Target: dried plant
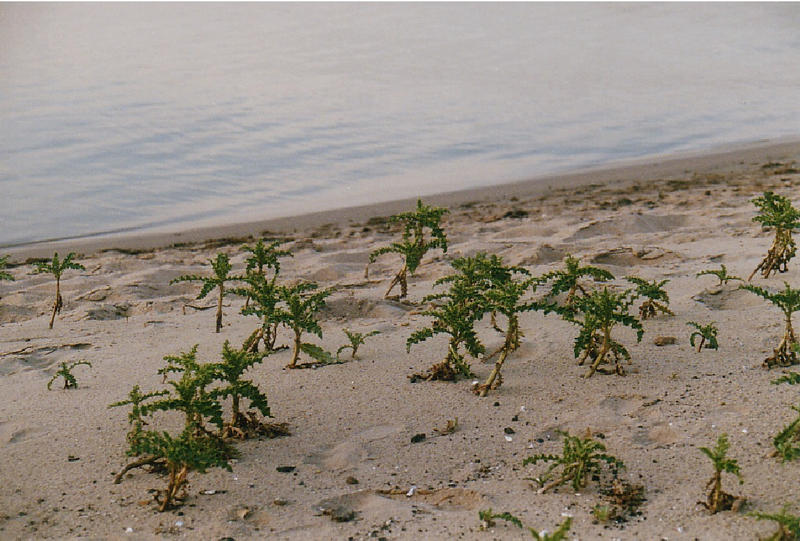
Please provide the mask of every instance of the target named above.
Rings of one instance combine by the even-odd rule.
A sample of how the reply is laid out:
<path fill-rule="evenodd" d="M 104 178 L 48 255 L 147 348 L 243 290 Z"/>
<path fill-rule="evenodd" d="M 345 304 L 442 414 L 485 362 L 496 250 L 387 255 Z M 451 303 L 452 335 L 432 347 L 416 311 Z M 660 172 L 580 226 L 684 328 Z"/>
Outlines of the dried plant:
<path fill-rule="evenodd" d="M 385 295 L 386 299 L 394 287 L 399 284 L 401 289 L 400 298 L 407 297 L 407 276 L 415 273 L 425 254 L 430 250 L 437 248 L 441 248 L 443 252 L 447 253 L 447 241 L 446 236 L 440 224 L 441 218 L 449 210 L 439 207 L 431 207 L 425 205 L 418 199 L 416 211 L 403 213 L 389 217 L 390 222 L 401 223 L 403 227 L 402 240 L 376 250 L 370 253 L 369 264 L 373 263 L 381 255 L 389 253 L 398 253 L 403 259 L 403 265 L 393 279 Z M 368 264 L 365 276 L 368 271 Z"/>
<path fill-rule="evenodd" d="M 196 299 L 204 299 L 214 288 L 218 288 L 218 298 L 216 314 L 216 332 L 219 333 L 222 327 L 222 320 L 223 314 L 222 310 L 223 298 L 225 294 L 225 283 L 239 278 L 230 276 L 231 265 L 228 256 L 223 253 L 219 253 L 215 259 L 210 259 L 209 262 L 213 272 L 211 276 L 187 275 L 183 275 L 170 281 L 170 284 L 186 281 L 200 281 L 203 285 Z"/>
<path fill-rule="evenodd" d="M 540 277 L 540 283 L 550 283 L 550 291 L 545 299 L 550 302 L 554 302 L 556 297 L 563 293 L 567 293 L 562 307 L 571 308 L 574 304 L 575 300 L 581 296 L 586 296 L 590 293 L 581 281 L 590 278 L 597 282 L 603 282 L 615 279 L 613 274 L 606 270 L 589 265 L 582 266 L 579 259 L 567 255 L 564 261 L 564 268 L 549 272 Z"/>
<path fill-rule="evenodd" d="M 778 526 L 778 530 L 772 535 L 766 538 L 762 538 L 762 541 L 800 541 L 800 517 L 789 513 L 789 506 L 785 505 L 780 512 L 770 514 L 768 513 L 754 512 L 748 514 L 758 520 L 768 520 L 776 522 Z"/>
<path fill-rule="evenodd" d="M 669 298 L 667 292 L 662 288 L 670 280 L 657 281 L 649 282 L 638 277 L 630 276 L 625 279 L 635 285 L 635 294 L 646 299 L 639 307 L 639 316 L 642 321 L 656 316 L 658 312 L 669 315 L 675 315 L 668 307 L 669 303 Z"/>
<path fill-rule="evenodd" d="M 696 346 L 698 354 L 703 348 L 718 350 L 718 343 L 717 338 L 718 330 L 714 322 L 704 325 L 698 323 L 693 321 L 690 321 L 686 324 L 697 329 L 690 334 L 690 345 L 695 347 L 696 338 L 700 338 Z"/>
<path fill-rule="evenodd" d="M 727 274 L 727 269 L 725 265 L 721 264 L 721 269 L 707 269 L 700 272 L 696 274 L 696 278 L 705 275 L 712 275 L 716 277 L 719 281 L 718 286 L 726 285 L 730 281 L 739 281 L 743 282 L 743 280 L 737 276 Z"/>
<path fill-rule="evenodd" d="M 798 413 L 798 417 L 781 430 L 773 439 L 773 445 L 776 449 L 776 453 L 781 456 L 783 461 L 792 461 L 800 456 L 800 406 L 792 406 L 792 409 Z M 800 384 L 800 373 L 791 372 L 771 382 L 774 384 L 786 383 L 791 385 Z"/>
<path fill-rule="evenodd" d="M 773 349 L 773 355 L 764 360 L 765 367 L 781 366 L 785 367 L 799 363 L 794 346 L 797 342 L 792 325 L 792 313 L 800 309 L 800 289 L 792 289 L 788 283 L 784 281 L 785 289 L 779 292 L 773 293 L 763 288 L 747 284 L 739 287 L 757 295 L 772 303 L 784 313 L 785 323 L 784 335 L 777 348 Z"/>
<path fill-rule="evenodd" d="M 562 524 L 551 534 L 545 530 L 539 531 L 524 525 L 520 519 L 508 512 L 494 513 L 491 508 L 479 511 L 479 519 L 481 522 L 480 530 L 486 530 L 497 525 L 495 519 L 500 519 L 508 522 L 522 529 L 527 529 L 534 539 L 538 541 L 563 541 L 567 539 L 567 533 L 571 527 L 572 517 L 566 517 Z"/>
<path fill-rule="evenodd" d="M 615 457 L 605 453 L 606 449 L 603 444 L 595 440 L 588 433 L 585 437 L 571 436 L 568 432 L 558 431 L 564 438 L 562 455 L 538 454 L 524 459 L 523 466 L 540 462 L 553 462 L 543 475 L 535 479 L 542 487 L 537 491 L 540 494 L 570 481 L 572 488 L 577 491 L 584 487 L 591 476 L 601 474 L 603 464 L 607 465 L 615 475 L 619 469 L 625 468 L 623 462 Z M 552 474 L 558 468 L 562 469 L 553 479 Z"/>
<path fill-rule="evenodd" d="M 720 511 L 729 510 L 737 511 L 745 499 L 727 493 L 722 490 L 721 481 L 723 471 L 735 475 L 741 484 L 743 483 L 738 462 L 726 456 L 730 445 L 726 434 L 720 435 L 714 448 L 701 447 L 700 450 L 712 461 L 714 472 L 706 487 L 709 491 L 706 502 L 698 502 L 714 514 Z"/>
<path fill-rule="evenodd" d="M 294 334 L 292 356 L 287 368 L 296 368 L 301 350 L 324 364 L 329 364 L 336 361 L 334 357 L 317 346 L 302 342 L 302 333 L 313 333 L 322 339 L 322 330 L 317 320 L 319 311 L 325 307 L 326 303 L 325 299 L 333 292 L 329 289 L 318 290 L 318 284 L 311 282 L 303 282 L 290 286 L 279 286 L 279 296 L 284 305 L 277 317 L 280 322 L 292 330 Z"/>
<path fill-rule="evenodd" d="M 800 212 L 792 206 L 791 201 L 785 197 L 769 191 L 751 201 L 759 208 L 759 214 L 752 219 L 765 227 L 772 227 L 776 231 L 773 243 L 765 257 L 753 271 L 748 278 L 748 283 L 759 270 L 764 278 L 768 278 L 772 272 L 786 272 L 788 263 L 794 256 L 796 252 L 796 245 L 792 235 L 793 231 L 800 227 Z"/>
<path fill-rule="evenodd" d="M 341 352 L 347 349 L 351 349 L 351 359 L 357 359 L 357 352 L 359 347 L 364 344 L 367 338 L 380 334 L 380 331 L 375 330 L 365 333 L 361 333 L 344 328 L 343 331 L 347 337 L 350 343 L 339 347 L 336 352 L 336 357 L 339 358 Z"/>
<path fill-rule="evenodd" d="M 59 377 L 62 377 L 64 381 L 64 389 L 68 389 L 77 388 L 77 380 L 71 372 L 76 366 L 83 365 L 92 366 L 90 362 L 86 361 L 76 361 L 71 363 L 63 362 L 60 363 L 60 367 L 47 384 L 47 389 L 51 390 L 52 383 Z"/>
<path fill-rule="evenodd" d="M 60 290 L 60 280 L 64 271 L 69 269 L 76 270 L 85 270 L 84 266 L 73 261 L 76 253 L 70 252 L 63 260 L 59 259 L 57 251 L 50 262 L 38 262 L 37 265 L 36 273 L 52 273 L 56 280 L 56 295 L 53 307 L 53 311 L 49 323 L 49 329 L 53 328 L 55 317 L 61 310 L 63 306 L 63 300 Z"/>

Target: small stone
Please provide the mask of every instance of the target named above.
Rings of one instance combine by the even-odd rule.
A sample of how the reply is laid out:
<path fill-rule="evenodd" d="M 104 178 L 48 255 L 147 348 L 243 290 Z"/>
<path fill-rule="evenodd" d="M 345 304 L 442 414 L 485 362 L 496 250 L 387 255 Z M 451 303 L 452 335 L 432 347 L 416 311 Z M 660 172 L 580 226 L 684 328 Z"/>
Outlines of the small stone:
<path fill-rule="evenodd" d="M 677 343 L 676 337 L 670 336 L 657 336 L 654 340 L 654 344 L 657 346 L 673 345 Z"/>
<path fill-rule="evenodd" d="M 277 498 L 273 500 L 273 504 L 277 506 L 285 506 L 289 504 L 288 500 L 280 498 Z"/>
<path fill-rule="evenodd" d="M 296 468 L 295 466 L 278 466 L 275 470 L 281 473 L 289 473 L 293 472 Z"/>
<path fill-rule="evenodd" d="M 414 435 L 411 439 L 411 443 L 418 443 L 423 441 L 427 438 L 425 433 L 419 433 Z"/>
<path fill-rule="evenodd" d="M 345 481 L 348 485 L 354 485 L 359 484 L 359 480 L 352 476 L 348 476 Z"/>
<path fill-rule="evenodd" d="M 504 430 L 505 434 L 514 434 L 515 432 L 513 428 L 509 427 L 505 427 Z"/>

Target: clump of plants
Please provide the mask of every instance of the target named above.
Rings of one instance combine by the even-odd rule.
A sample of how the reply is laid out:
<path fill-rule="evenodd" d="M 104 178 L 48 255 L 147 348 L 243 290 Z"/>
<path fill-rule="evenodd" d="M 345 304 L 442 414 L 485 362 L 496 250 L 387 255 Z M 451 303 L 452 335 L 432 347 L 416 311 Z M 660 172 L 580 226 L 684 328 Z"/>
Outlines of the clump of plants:
<path fill-rule="evenodd" d="M 615 476 L 609 485 L 599 489 L 599 492 L 608 503 L 598 505 L 593 508 L 593 513 L 596 519 L 600 522 L 607 522 L 611 521 L 620 522 L 625 522 L 628 517 L 641 513 L 638 509 L 646 500 L 644 493 L 644 485 L 632 484 Z"/>
<path fill-rule="evenodd" d="M 370 264 L 383 254 L 396 253 L 402 257 L 402 266 L 392 280 L 388 289 L 384 298 L 388 298 L 393 288 L 399 284 L 401 291 L 398 299 L 407 297 L 408 276 L 415 273 L 426 253 L 433 249 L 440 248 L 443 252 L 447 253 L 447 240 L 446 235 L 440 224 L 443 215 L 449 212 L 446 208 L 426 206 L 418 199 L 416 211 L 403 213 L 389 217 L 389 222 L 402 224 L 403 230 L 402 239 L 387 246 L 377 249 L 370 253 L 366 274 Z"/>
<path fill-rule="evenodd" d="M 546 297 L 546 302 L 554 302 L 559 295 L 566 294 L 564 301 L 561 306 L 565 308 L 572 308 L 577 298 L 589 295 L 589 290 L 584 281 L 589 278 L 596 282 L 604 282 L 615 279 L 613 274 L 605 269 L 589 265 L 581 265 L 580 260 L 568 254 L 564 261 L 564 268 L 549 272 L 540 277 L 539 282 L 544 283 L 550 283 L 550 290 Z"/>
<path fill-rule="evenodd" d="M 706 487 L 709 491 L 705 502 L 698 502 L 713 514 L 721 511 L 730 510 L 737 511 L 744 502 L 742 497 L 734 496 L 723 491 L 721 481 L 723 472 L 735 475 L 742 485 L 743 481 L 737 460 L 726 457 L 730 446 L 727 434 L 721 434 L 712 450 L 704 446 L 699 449 L 712 461 L 714 472 Z"/>
<path fill-rule="evenodd" d="M 574 343 L 574 354 L 581 366 L 587 361 L 591 364 L 584 377 L 589 378 L 596 372 L 624 375 L 624 370 L 621 363 L 622 359 L 630 361 L 631 357 L 627 349 L 619 342 L 612 337 L 612 330 L 619 325 L 626 326 L 636 331 L 637 341 L 641 341 L 644 330 L 639 320 L 634 316 L 629 314 L 629 309 L 638 296 L 629 288 L 618 293 L 605 287 L 601 290 L 594 290 L 588 295 L 577 297 L 571 306 L 563 306 L 552 304 L 545 307 L 545 312 L 554 311 L 562 316 L 565 320 L 578 325 L 580 329 Z M 611 362 L 615 365 L 610 371 L 600 367 Z"/>
<path fill-rule="evenodd" d="M 705 275 L 712 275 L 716 277 L 720 283 L 716 284 L 719 286 L 727 285 L 726 284 L 731 281 L 739 281 L 743 282 L 743 280 L 737 276 L 731 275 L 728 274 L 726 266 L 722 263 L 720 269 L 707 269 L 700 272 L 696 274 L 696 278 Z"/>
<path fill-rule="evenodd" d="M 56 281 L 56 294 L 51 317 L 49 323 L 49 328 L 52 329 L 56 315 L 60 312 L 63 306 L 63 299 L 60 290 L 60 281 L 63 274 L 66 270 L 85 270 L 84 266 L 73 261 L 76 256 L 74 252 L 70 252 L 65 258 L 60 259 L 56 251 L 51 261 L 41 262 L 37 263 L 36 273 L 52 273 Z"/>
<path fill-rule="evenodd" d="M 223 299 L 225 295 L 225 283 L 237 278 L 230 276 L 231 266 L 228 255 L 220 252 L 215 259 L 210 259 L 209 263 L 212 269 L 212 276 L 186 275 L 180 276 L 170 281 L 171 284 L 187 281 L 197 281 L 202 282 L 202 288 L 196 299 L 203 299 L 212 291 L 216 288 L 218 289 L 218 298 L 216 314 L 216 332 L 220 333 L 222 326 L 223 313 L 222 309 Z"/>
<path fill-rule="evenodd" d="M 481 522 L 480 530 L 486 530 L 496 526 L 496 519 L 504 520 L 521 529 L 526 529 L 531 533 L 532 537 L 538 541 L 563 541 L 567 539 L 567 534 L 571 527 L 572 517 L 567 517 L 552 534 L 544 530 L 538 531 L 528 526 L 525 526 L 519 518 L 507 512 L 495 513 L 491 508 L 483 510 L 479 510 L 479 519 Z"/>
<path fill-rule="evenodd" d="M 562 454 L 558 455 L 538 454 L 524 459 L 523 466 L 540 462 L 553 462 L 545 473 L 533 479 L 540 484 L 539 495 L 551 489 L 569 482 L 576 492 L 584 487 L 592 476 L 601 474 L 604 464 L 616 476 L 618 470 L 624 468 L 623 462 L 615 457 L 606 453 L 606 449 L 603 444 L 595 440 L 588 433 L 585 437 L 573 436 L 567 432 L 558 431 L 564 438 Z"/>
<path fill-rule="evenodd" d="M 785 325 L 784 334 L 777 348 L 773 349 L 773 355 L 764 360 L 765 367 L 780 366 L 784 367 L 793 365 L 798 363 L 797 354 L 795 347 L 797 343 L 792 324 L 792 314 L 800 308 L 800 289 L 792 289 L 788 283 L 784 281 L 784 290 L 774 293 L 762 288 L 748 284 L 740 287 L 757 295 L 772 303 L 782 311 L 784 315 Z"/>
<path fill-rule="evenodd" d="M 263 239 L 259 239 L 257 243 L 252 246 L 246 244 L 242 246 L 242 250 L 251 254 L 246 260 L 246 276 L 259 275 L 267 279 L 267 270 L 272 269 L 274 279 L 280 272 L 280 259 L 284 257 L 293 257 L 293 254 L 287 250 L 279 250 L 278 247 L 284 242 L 278 239 L 266 245 Z M 250 297 L 246 297 L 245 307 L 249 306 Z"/>
<path fill-rule="evenodd" d="M 656 280 L 649 282 L 638 277 L 630 276 L 625 279 L 635 285 L 635 294 L 646 299 L 639 307 L 639 316 L 642 321 L 656 316 L 658 312 L 669 315 L 675 315 L 668 307 L 669 303 L 669 298 L 667 292 L 662 288 L 669 280 L 660 281 Z"/>
<path fill-rule="evenodd" d="M 250 272 L 242 279 L 244 285 L 233 287 L 228 291 L 232 294 L 243 296 L 248 300 L 240 312 L 244 315 L 255 315 L 260 321 L 258 326 L 248 337 L 243 344 L 242 348 L 247 351 L 257 353 L 262 342 L 267 353 L 275 351 L 279 325 L 281 324 L 279 304 L 281 300 L 281 295 L 280 287 L 277 283 L 277 273 L 271 278 L 267 278 L 264 274 L 256 272 Z"/>
<path fill-rule="evenodd" d="M 783 273 L 787 271 L 788 262 L 796 255 L 796 245 L 792 235 L 794 231 L 800 227 L 800 212 L 792 206 L 791 202 L 787 197 L 775 194 L 767 190 L 763 195 L 752 200 L 759 210 L 759 214 L 753 217 L 753 221 L 760 223 L 762 227 L 773 228 L 775 232 L 775 236 L 772 245 L 764 258 L 748 277 L 748 282 L 759 270 L 764 278 L 769 278 L 770 274 L 777 272 Z"/>
<path fill-rule="evenodd" d="M 51 386 L 58 377 L 62 377 L 64 382 L 64 389 L 73 389 L 78 387 L 76 377 L 72 374 L 72 370 L 76 367 L 82 365 L 92 366 L 90 362 L 86 361 L 76 361 L 71 363 L 61 362 L 59 368 L 49 381 L 46 388 L 51 391 Z"/>
<path fill-rule="evenodd" d="M 442 361 L 433 365 L 426 374 L 416 374 L 411 376 L 411 381 L 424 380 L 442 380 L 453 381 L 460 375 L 473 378 L 473 373 L 461 350 L 476 358 L 486 350 L 478 337 L 473 325 L 490 309 L 483 294 L 488 286 L 485 272 L 486 268 L 483 254 L 475 257 L 460 258 L 453 261 L 452 266 L 457 272 L 439 279 L 435 282 L 434 287 L 449 283 L 448 291 L 427 296 L 422 300 L 432 306 L 421 314 L 433 318 L 431 325 L 413 332 L 406 342 L 408 352 L 414 344 L 422 342 L 438 334 L 450 335 L 446 355 Z"/>
<path fill-rule="evenodd" d="M 690 336 L 690 345 L 694 348 L 697 341 L 696 349 L 698 353 L 704 348 L 718 350 L 718 344 L 717 338 L 718 330 L 714 322 L 704 325 L 690 320 L 687 324 L 695 329 Z"/>
<path fill-rule="evenodd" d="M 790 461 L 800 457 L 800 406 L 792 406 L 792 409 L 798 413 L 798 417 L 781 430 L 773 439 L 773 444 L 777 454 L 781 456 L 783 461 Z M 791 372 L 772 382 L 774 384 L 787 383 L 791 385 L 800 384 L 800 374 L 795 372 Z"/>
<path fill-rule="evenodd" d="M 5 270 L 7 266 L 7 261 L 9 256 L 2 256 L 0 259 L 0 281 L 5 280 L 10 281 L 14 281 L 14 277 L 10 273 Z"/>
<path fill-rule="evenodd" d="M 763 541 L 796 541 L 800 540 L 800 517 L 789 513 L 789 506 L 785 505 L 779 513 L 767 513 L 755 512 L 748 514 L 758 520 L 769 520 L 777 523 L 778 529 L 773 535 L 763 539 Z"/>
<path fill-rule="evenodd" d="M 335 358 L 319 346 L 301 341 L 303 333 L 312 333 L 322 339 L 322 330 L 317 320 L 319 311 L 325 307 L 327 298 L 333 291 L 329 289 L 319 290 L 317 284 L 313 282 L 301 282 L 290 286 L 280 286 L 279 291 L 279 297 L 285 305 L 277 316 L 278 320 L 294 333 L 292 356 L 287 368 L 296 368 L 301 365 L 297 364 L 301 351 L 323 364 L 329 364 L 337 362 Z"/>
<path fill-rule="evenodd" d="M 380 334 L 380 331 L 375 330 L 364 333 L 354 331 L 344 328 L 343 331 L 348 338 L 349 344 L 346 344 L 338 348 L 336 352 L 336 357 L 339 358 L 340 354 L 347 349 L 351 350 L 350 358 L 354 360 L 357 358 L 357 352 L 360 346 L 364 344 L 367 338 Z"/>

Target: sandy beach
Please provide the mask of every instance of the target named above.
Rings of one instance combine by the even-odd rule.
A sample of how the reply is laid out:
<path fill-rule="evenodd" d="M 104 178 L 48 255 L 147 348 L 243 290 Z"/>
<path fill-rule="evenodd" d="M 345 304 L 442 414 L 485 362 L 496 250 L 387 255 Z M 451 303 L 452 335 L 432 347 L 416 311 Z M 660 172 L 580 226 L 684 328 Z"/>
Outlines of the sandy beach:
<path fill-rule="evenodd" d="M 753 145 L 700 155 L 663 159 L 427 198 L 424 202 L 449 207 L 444 223 L 450 249 L 430 252 L 409 282 L 408 300 L 386 300 L 383 295 L 401 260 L 384 255 L 363 275 L 371 251 L 399 237 L 385 217 L 413 208 L 413 200 L 186 232 L 88 239 L 9 248 L 9 269 L 15 280 L 0 283 L 0 539 L 86 538 L 105 539 L 187 538 L 192 539 L 526 539 L 530 534 L 502 521 L 481 532 L 478 510 L 508 511 L 536 529 L 551 531 L 571 515 L 573 539 L 756 539 L 774 532 L 775 525 L 746 516 L 749 511 L 776 512 L 786 503 L 799 515 L 800 465 L 771 457 L 773 436 L 795 416 L 798 388 L 770 385 L 783 371 L 761 367 L 784 332 L 781 312 L 756 295 L 696 273 L 725 264 L 730 273 L 746 278 L 767 252 L 773 236 L 751 220 L 757 211 L 750 199 L 769 189 L 798 202 L 800 142 Z M 241 441 L 230 472 L 218 468 L 192 475 L 185 505 L 160 514 L 147 491 L 165 485 L 164 477 L 136 468 L 117 485 L 113 477 L 126 463 L 127 409 L 106 407 L 124 398 L 134 384 L 145 390 L 162 389 L 163 357 L 197 348 L 199 360 L 218 361 L 224 341 L 239 346 L 257 326 L 256 319 L 239 314 L 245 299 L 226 297 L 222 332 L 214 333 L 213 295 L 197 301 L 198 283 L 169 284 L 181 274 L 207 274 L 207 261 L 221 252 L 229 255 L 235 272 L 243 272 L 246 256 L 240 246 L 262 236 L 284 238 L 294 257 L 282 260 L 281 278 L 315 281 L 334 290 L 320 319 L 324 338 L 309 340 L 332 352 L 347 341 L 342 329 L 381 332 L 363 344 L 357 360 L 313 369 L 286 370 L 290 351 L 272 353 L 248 374 L 268 396 L 274 422 L 288 422 L 291 436 Z M 625 376 L 598 374 L 586 380 L 572 353 L 577 328 L 552 315 L 532 311 L 522 316 L 523 345 L 505 362 L 503 385 L 482 399 L 471 393 L 471 379 L 412 383 L 408 377 L 443 359 L 447 342 L 440 336 L 406 351 L 406 339 L 428 322 L 421 299 L 434 290 L 433 282 L 451 271 L 449 261 L 481 252 L 494 254 L 537 275 L 559 268 L 568 254 L 614 273 L 613 285 L 626 286 L 625 276 L 665 280 L 674 316 L 660 315 L 645 322 L 642 342 L 627 328 L 618 333 L 633 357 Z M 546 466 L 522 464 L 529 455 L 561 452 L 560 431 L 594 434 L 626 466 L 619 477 L 643 486 L 646 500 L 626 522 L 598 523 L 591 510 L 604 502 L 599 479 L 577 493 L 568 484 L 541 495 L 534 479 Z M 725 475 L 724 489 L 748 500 L 742 511 L 709 514 L 700 504 L 713 468 L 698 448 L 727 432 L 744 481 Z M 75 251 L 85 271 L 66 271 L 60 285 L 65 305 L 52 330 L 47 328 L 55 289 L 52 276 L 34 273 L 34 259 L 53 254 Z M 720 349 L 697 352 L 690 345 L 688 321 L 717 322 Z M 93 365 L 75 367 L 78 389 L 46 388 L 60 362 L 80 360 Z M 800 261 L 792 260 L 786 273 L 752 282 L 768 289 L 800 284 Z M 489 352 L 503 343 L 486 319 L 476 326 Z M 476 381 L 485 379 L 493 364 L 470 358 Z M 158 429 L 175 430 L 179 419 L 165 417 Z M 675 337 L 675 344 L 656 346 L 656 337 Z M 290 332 L 282 328 L 277 344 L 289 344 Z"/>

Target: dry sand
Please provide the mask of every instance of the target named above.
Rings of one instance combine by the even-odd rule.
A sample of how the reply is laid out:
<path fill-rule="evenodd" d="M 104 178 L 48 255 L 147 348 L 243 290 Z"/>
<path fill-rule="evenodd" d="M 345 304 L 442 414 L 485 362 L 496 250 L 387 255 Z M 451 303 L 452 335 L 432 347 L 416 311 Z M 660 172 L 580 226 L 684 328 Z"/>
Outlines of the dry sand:
<path fill-rule="evenodd" d="M 753 294 L 715 285 L 714 277 L 694 277 L 698 271 L 724 263 L 731 273 L 746 277 L 767 251 L 771 235 L 753 224 L 751 197 L 768 189 L 796 198 L 800 174 L 785 165 L 800 159 L 800 144 L 736 151 L 703 166 L 702 157 L 671 163 L 666 171 L 648 163 L 624 171 L 587 173 L 577 181 L 543 190 L 522 184 L 458 195 L 445 222 L 451 249 L 429 255 L 410 283 L 408 304 L 382 298 L 398 259 L 386 255 L 372 266 L 369 279 L 362 274 L 370 251 L 396 237 L 378 216 L 399 210 L 385 205 L 342 214 L 340 220 L 291 220 L 293 258 L 284 260 L 282 275 L 337 287 L 323 316 L 324 348 L 334 351 L 346 342 L 341 328 L 381 331 L 360 349 L 360 360 L 310 370 L 284 370 L 290 352 L 275 352 L 250 374 L 268 394 L 275 421 L 289 422 L 292 436 L 242 442 L 231 473 L 217 469 L 193 476 L 185 506 L 162 514 L 155 510 L 147 490 L 165 485 L 164 478 L 136 469 L 118 486 L 112 476 L 125 464 L 126 409 L 106 409 L 137 384 L 148 391 L 163 388 L 157 372 L 163 357 L 198 346 L 200 359 L 217 360 L 225 339 L 239 345 L 255 327 L 254 319 L 240 315 L 241 299 L 226 299 L 223 331 L 215 335 L 213 311 L 185 307 L 211 305 L 211 299 L 195 301 L 195 284 L 168 285 L 179 274 L 205 272 L 205 262 L 219 251 L 230 254 L 236 271 L 245 265 L 239 242 L 206 242 L 138 251 L 97 250 L 114 239 L 80 247 L 86 271 L 67 271 L 61 285 L 66 305 L 53 330 L 47 329 L 53 282 L 24 262 L 10 268 L 17 281 L 0 283 L 0 539 L 47 538 L 337 539 L 379 537 L 390 539 L 525 539 L 527 534 L 501 521 L 488 531 L 479 531 L 478 509 L 512 512 L 534 528 L 552 530 L 567 514 L 574 517 L 572 536 L 582 539 L 753 539 L 771 532 L 774 526 L 732 511 L 710 516 L 699 504 L 712 467 L 697 447 L 711 445 L 722 432 L 729 434 L 745 483 L 725 478 L 727 491 L 748 497 L 747 510 L 775 511 L 788 502 L 797 514 L 800 466 L 770 458 L 772 437 L 792 418 L 797 388 L 769 385 L 781 372 L 760 367 L 782 333 L 781 313 Z M 408 376 L 443 358 L 445 341 L 438 337 L 405 353 L 408 334 L 426 323 L 419 302 L 455 257 L 491 252 L 538 275 L 558 267 L 568 252 L 623 276 L 666 279 L 674 315 L 646 321 L 644 339 L 637 345 L 633 333 L 620 332 L 633 357 L 625 377 L 599 375 L 585 381 L 571 351 L 576 329 L 555 316 L 532 313 L 523 316 L 524 344 L 505 364 L 503 386 L 483 399 L 470 393 L 470 381 L 409 383 Z M 622 524 L 595 524 L 591 509 L 602 500 L 595 481 L 578 494 L 567 486 L 540 496 L 532 480 L 544 468 L 521 465 L 527 455 L 561 451 L 558 429 L 602 435 L 609 452 L 626 462 L 623 478 L 647 487 L 641 514 Z M 690 321 L 715 321 L 720 329 L 720 350 L 697 353 L 688 344 Z M 86 359 L 94 365 L 76 368 L 77 390 L 45 389 L 59 362 Z M 766 287 L 800 283 L 800 263 L 793 261 L 787 274 L 753 281 Z M 355 512 L 354 521 L 335 522 L 319 508 L 338 506 Z M 483 321 L 479 333 L 491 351 L 500 345 L 501 337 Z M 14 249 L 12 259 L 19 262 L 53 246 Z M 472 368 L 482 380 L 492 366 L 473 359 Z M 457 431 L 442 435 L 435 432 L 457 417 Z M 657 336 L 676 336 L 676 345 L 655 346 Z M 173 419 L 161 419 L 159 428 L 174 427 Z M 276 471 L 278 466 L 294 466 L 289 474 Z"/>

